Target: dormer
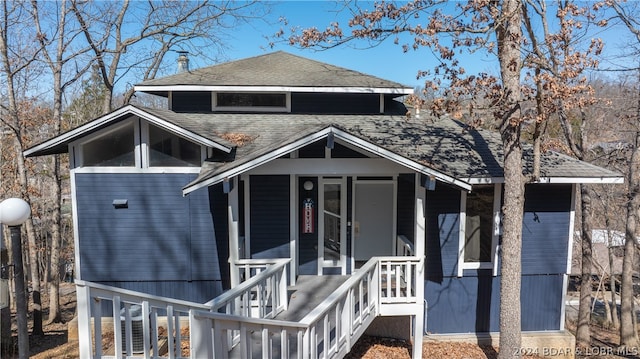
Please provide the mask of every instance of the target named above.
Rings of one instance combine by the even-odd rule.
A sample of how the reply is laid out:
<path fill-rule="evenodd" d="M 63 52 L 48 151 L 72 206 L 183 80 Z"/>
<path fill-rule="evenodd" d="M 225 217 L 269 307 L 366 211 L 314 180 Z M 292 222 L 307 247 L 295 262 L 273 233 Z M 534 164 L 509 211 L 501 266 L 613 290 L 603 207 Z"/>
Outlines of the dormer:
<path fill-rule="evenodd" d="M 413 93 L 413 89 L 401 84 L 351 70 L 308 59 L 280 51 L 273 53 L 199 69 L 183 71 L 175 75 L 146 81 L 136 86 L 135 90 L 168 98 L 169 108 L 175 112 L 196 113 L 232 112 L 237 113 L 286 113 L 309 114 L 402 114 L 406 111 L 397 98 Z"/>

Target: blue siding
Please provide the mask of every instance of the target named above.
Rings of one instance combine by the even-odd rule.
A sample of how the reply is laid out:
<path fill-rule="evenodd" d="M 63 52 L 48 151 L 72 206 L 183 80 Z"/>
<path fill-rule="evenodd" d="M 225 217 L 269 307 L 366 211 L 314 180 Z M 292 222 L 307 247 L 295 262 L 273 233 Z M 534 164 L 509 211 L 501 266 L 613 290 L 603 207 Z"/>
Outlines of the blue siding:
<path fill-rule="evenodd" d="M 459 236 L 459 213 L 460 193 L 457 189 L 438 183 L 435 191 L 427 191 L 426 216 L 427 221 L 425 295 L 428 305 L 427 330 L 433 333 L 462 333 L 499 331 L 499 298 L 500 276 L 493 276 L 489 270 L 465 270 L 463 277 L 457 278 L 457 256 Z M 525 195 L 525 210 L 523 222 L 522 276 L 521 302 L 522 308 L 522 329 L 526 331 L 549 330 L 558 330 L 560 325 L 563 289 L 563 276 L 566 271 L 571 203 L 571 185 L 527 185 Z"/>
<path fill-rule="evenodd" d="M 377 114 L 380 110 L 380 98 L 378 94 L 365 94 L 311 93 L 291 93 L 291 113 L 318 113 L 349 114 Z"/>
<path fill-rule="evenodd" d="M 209 199 L 210 211 L 213 215 L 213 220 L 218 258 L 220 265 L 220 270 L 224 289 L 230 289 L 231 285 L 230 280 L 229 248 L 228 211 L 228 196 L 224 192 L 222 182 L 221 183 L 208 187 L 209 193 Z"/>
<path fill-rule="evenodd" d="M 426 219 L 426 280 L 438 283 L 442 283 L 445 277 L 455 276 L 457 273 L 457 260 L 459 232 L 460 191 L 456 189 L 443 184 L 438 183 L 436 187 L 435 191 L 427 191 L 426 196 L 426 209 L 425 213 Z"/>
<path fill-rule="evenodd" d="M 477 276 L 453 277 L 447 278 L 440 284 L 427 281 L 425 288 L 425 298 L 428 304 L 428 310 L 426 320 L 426 328 L 429 333 L 454 333 L 495 332 L 499 331 L 499 306 L 500 276 L 493 277 L 486 272 Z M 523 331 L 560 330 L 563 283 L 563 275 L 524 275 L 522 279 L 521 314 Z"/>
<path fill-rule="evenodd" d="M 290 192 L 289 185 L 289 176 L 285 175 L 278 176 L 250 176 L 250 245 L 252 258 L 288 258 L 290 250 L 290 219 L 289 198 Z"/>
<path fill-rule="evenodd" d="M 99 282 L 174 282 L 201 280 L 211 283 L 221 281 L 208 195 L 206 190 L 197 191 L 186 197 L 181 195 L 181 188 L 193 179 L 195 175 L 181 174 L 75 174 L 78 223 L 81 279 Z M 128 199 L 128 208 L 116 209 L 112 206 L 113 199 Z M 181 293 L 194 293 L 183 288 L 173 288 L 179 292 L 170 291 L 156 294 L 175 297 Z M 220 285 L 211 285 L 214 289 Z"/>
<path fill-rule="evenodd" d="M 204 303 L 214 298 L 222 293 L 221 281 L 194 281 L 190 282 L 182 281 L 154 281 L 132 282 L 127 281 L 119 282 L 111 282 L 108 281 L 99 283 L 120 288 L 142 292 L 154 295 L 163 296 L 176 299 L 192 301 L 199 303 Z M 172 295 L 167 295 L 168 292 Z"/>
<path fill-rule="evenodd" d="M 401 174 L 398 176 L 397 195 L 397 234 L 406 236 L 410 241 L 414 241 L 415 233 L 415 174 Z"/>
<path fill-rule="evenodd" d="M 568 247 L 571 201 L 572 185 L 528 185 L 525 191 L 525 210 L 523 222 L 523 229 L 522 268 L 523 274 L 553 274 L 566 273 L 568 252 Z"/>

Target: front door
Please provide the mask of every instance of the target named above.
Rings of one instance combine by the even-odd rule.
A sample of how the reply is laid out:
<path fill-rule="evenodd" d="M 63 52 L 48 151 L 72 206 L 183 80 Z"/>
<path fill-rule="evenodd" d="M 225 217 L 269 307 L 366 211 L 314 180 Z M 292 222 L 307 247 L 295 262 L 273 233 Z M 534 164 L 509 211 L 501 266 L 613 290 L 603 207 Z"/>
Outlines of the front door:
<path fill-rule="evenodd" d="M 364 262 L 375 256 L 389 256 L 393 254 L 393 248 L 395 228 L 394 183 L 391 181 L 359 181 L 355 183 L 355 193 L 354 240 L 354 258 L 357 264 Z"/>
<path fill-rule="evenodd" d="M 347 197 L 346 182 L 345 178 L 320 178 L 318 198 L 319 205 L 318 214 L 318 274 L 346 274 L 347 212 Z"/>

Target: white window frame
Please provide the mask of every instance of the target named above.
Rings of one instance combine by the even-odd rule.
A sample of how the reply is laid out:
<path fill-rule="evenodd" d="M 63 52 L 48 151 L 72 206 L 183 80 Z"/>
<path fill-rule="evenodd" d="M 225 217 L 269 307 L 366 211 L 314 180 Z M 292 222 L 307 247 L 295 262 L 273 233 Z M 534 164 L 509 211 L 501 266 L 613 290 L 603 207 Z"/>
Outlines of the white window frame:
<path fill-rule="evenodd" d="M 501 210 L 502 184 L 494 184 L 493 211 L 493 225 L 491 245 L 491 256 L 492 260 L 488 262 L 465 262 L 466 223 L 466 211 L 467 191 L 461 191 L 459 225 L 459 236 L 457 276 L 461 278 L 464 274 L 464 270 L 493 269 L 493 275 L 497 276 L 498 252 L 499 239 L 501 235 Z"/>
<path fill-rule="evenodd" d="M 273 93 L 275 92 L 253 91 L 249 92 L 245 91 L 219 91 L 211 93 L 212 111 L 232 111 L 255 112 L 291 112 L 291 92 L 281 92 Z M 276 94 L 285 95 L 285 107 L 256 106 L 218 106 L 217 101 L 217 95 L 220 93 L 244 93 L 251 94 Z"/>
<path fill-rule="evenodd" d="M 70 144 L 70 153 L 73 158 L 72 162 L 74 171 L 82 173 L 199 173 L 202 166 L 187 167 L 171 166 L 173 167 L 149 166 L 149 126 L 153 125 L 146 121 L 137 117 L 132 117 L 117 124 L 101 130 Z M 131 124 L 133 122 L 134 136 L 134 148 L 135 166 L 83 166 L 83 145 L 101 137 L 106 136 L 113 132 Z M 200 144 L 201 154 L 201 163 L 207 158 L 208 150 L 206 146 Z M 159 127 L 183 139 L 184 137 L 172 131 Z"/>

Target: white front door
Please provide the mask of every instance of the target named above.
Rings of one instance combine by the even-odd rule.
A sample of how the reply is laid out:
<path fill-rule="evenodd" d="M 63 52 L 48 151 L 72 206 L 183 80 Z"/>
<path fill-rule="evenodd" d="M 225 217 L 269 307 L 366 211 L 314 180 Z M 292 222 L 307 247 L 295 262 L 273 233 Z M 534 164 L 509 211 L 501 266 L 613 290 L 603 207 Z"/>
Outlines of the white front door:
<path fill-rule="evenodd" d="M 393 181 L 359 181 L 355 183 L 355 202 L 354 207 L 355 211 L 354 222 L 354 255 L 355 261 L 366 261 L 375 256 L 391 256 L 393 253 L 393 241 L 395 230 L 395 203 L 394 198 L 395 186 Z"/>
<path fill-rule="evenodd" d="M 318 226 L 319 231 L 318 240 L 318 274 L 346 274 L 347 213 L 347 195 L 346 182 L 345 178 L 320 178 L 318 198 L 319 206 Z"/>

